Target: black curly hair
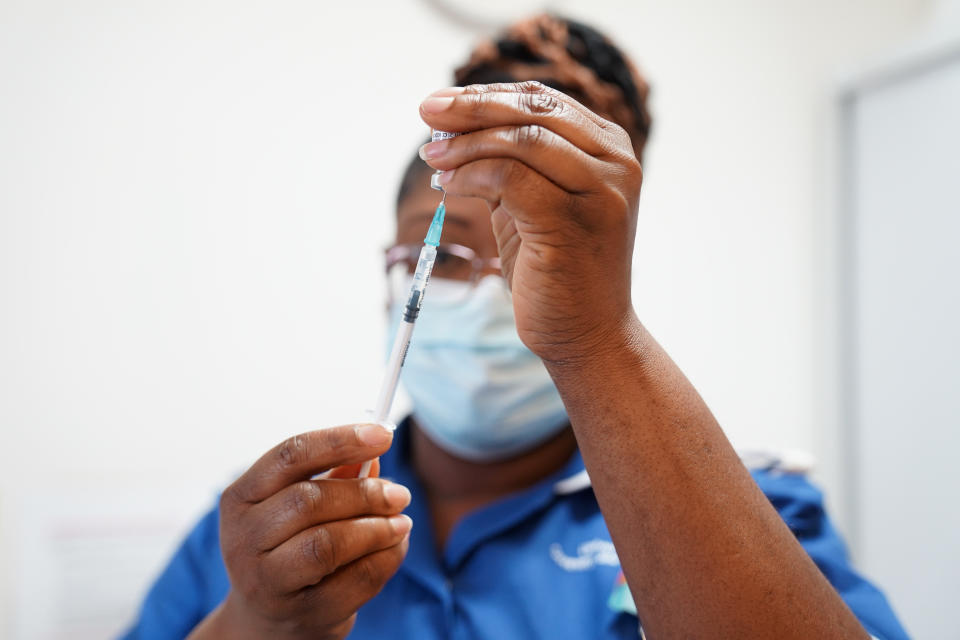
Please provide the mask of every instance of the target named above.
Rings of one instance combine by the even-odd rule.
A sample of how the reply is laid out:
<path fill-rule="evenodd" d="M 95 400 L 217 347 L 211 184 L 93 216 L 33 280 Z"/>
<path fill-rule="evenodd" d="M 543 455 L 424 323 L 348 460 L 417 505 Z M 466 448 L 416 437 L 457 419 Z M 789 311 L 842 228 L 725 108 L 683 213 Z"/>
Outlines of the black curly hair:
<path fill-rule="evenodd" d="M 583 23 L 545 14 L 541 14 L 514 24 L 494 39 L 482 42 L 474 48 L 467 63 L 455 70 L 453 83 L 458 86 L 535 80 L 569 95 L 600 115 L 619 124 L 630 135 L 637 158 L 642 161 L 642 154 L 649 136 L 652 120 L 647 107 L 649 86 L 626 55 L 599 31 Z M 406 196 L 416 179 L 421 179 L 428 167 L 415 155 L 405 170 L 397 196 L 398 205 Z"/>

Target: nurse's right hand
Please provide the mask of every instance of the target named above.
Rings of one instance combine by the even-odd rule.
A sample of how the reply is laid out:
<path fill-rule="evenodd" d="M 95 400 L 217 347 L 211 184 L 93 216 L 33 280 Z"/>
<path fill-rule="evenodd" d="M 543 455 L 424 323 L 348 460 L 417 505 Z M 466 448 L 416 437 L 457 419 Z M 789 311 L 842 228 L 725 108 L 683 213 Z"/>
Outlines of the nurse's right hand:
<path fill-rule="evenodd" d="M 410 493 L 405 487 L 375 477 L 356 479 L 358 464 L 383 454 L 391 444 L 393 434 L 379 425 L 363 424 L 312 431 L 289 439 L 262 456 L 249 470 L 223 492 L 220 502 L 220 543 L 231 586 L 227 599 L 196 628 L 190 638 L 344 638 L 352 629 L 358 608 L 374 596 L 397 570 L 406 553 L 412 521 L 400 512 L 410 503 Z M 331 469 L 331 476 L 313 481 L 310 477 Z"/>

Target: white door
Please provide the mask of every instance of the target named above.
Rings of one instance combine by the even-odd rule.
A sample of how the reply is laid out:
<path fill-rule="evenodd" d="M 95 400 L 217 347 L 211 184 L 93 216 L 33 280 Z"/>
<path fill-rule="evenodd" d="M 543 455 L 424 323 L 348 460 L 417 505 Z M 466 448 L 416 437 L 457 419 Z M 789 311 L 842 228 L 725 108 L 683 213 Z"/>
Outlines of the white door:
<path fill-rule="evenodd" d="M 923 60 L 901 65 L 856 87 L 844 97 L 846 268 L 847 415 L 850 503 L 854 528 L 852 540 L 857 566 L 883 586 L 910 634 L 918 638 L 960 638 L 960 334 L 960 47 Z"/>

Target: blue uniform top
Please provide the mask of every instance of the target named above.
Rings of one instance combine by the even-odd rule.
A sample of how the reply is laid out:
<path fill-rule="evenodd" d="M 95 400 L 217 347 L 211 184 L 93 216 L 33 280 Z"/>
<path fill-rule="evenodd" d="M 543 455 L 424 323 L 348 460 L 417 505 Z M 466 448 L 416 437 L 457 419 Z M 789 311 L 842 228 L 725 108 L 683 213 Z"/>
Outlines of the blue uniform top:
<path fill-rule="evenodd" d="M 578 451 L 561 471 L 530 488 L 470 513 L 453 530 L 444 549 L 438 550 L 433 538 L 423 492 L 408 462 L 408 427 L 401 424 L 392 449 L 381 458 L 382 475 L 409 487 L 413 499 L 407 511 L 415 523 L 406 560 L 380 593 L 360 609 L 351 638 L 382 640 L 386 638 L 449 639 L 578 638 L 621 639 L 638 637 L 641 627 L 621 575 L 617 558 Z M 755 480 L 826 577 L 867 629 L 876 639 L 893 640 L 907 637 L 882 593 L 852 569 L 843 542 L 825 514 L 821 493 L 801 475 L 761 470 L 752 472 Z M 219 546 L 218 511 L 215 507 L 193 529 L 148 593 L 133 627 L 122 637 L 145 640 L 182 638 L 225 598 L 229 585 Z"/>

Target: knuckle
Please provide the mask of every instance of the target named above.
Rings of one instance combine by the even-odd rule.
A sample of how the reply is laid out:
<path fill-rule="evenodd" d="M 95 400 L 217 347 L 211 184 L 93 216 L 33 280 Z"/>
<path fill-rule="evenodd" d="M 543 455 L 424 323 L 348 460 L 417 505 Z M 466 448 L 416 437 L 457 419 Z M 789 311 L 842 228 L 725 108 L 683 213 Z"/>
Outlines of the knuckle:
<path fill-rule="evenodd" d="M 464 93 L 473 95 L 478 94 L 488 93 L 498 85 L 492 84 L 469 84 L 464 87 Z"/>
<path fill-rule="evenodd" d="M 368 478 L 361 481 L 361 488 L 360 493 L 365 511 L 370 512 L 386 508 L 388 504 L 385 492 L 386 482 L 378 479 L 372 479 Z"/>
<path fill-rule="evenodd" d="M 472 117 L 477 118 L 484 116 L 489 109 L 492 101 L 494 98 L 494 94 L 488 91 L 483 87 L 478 85 L 473 87 L 474 91 L 472 93 L 473 97 L 470 101 L 470 109 Z"/>
<path fill-rule="evenodd" d="M 357 614 L 354 613 L 338 625 L 334 630 L 337 635 L 336 637 L 346 638 L 352 630 L 356 622 Z"/>
<path fill-rule="evenodd" d="M 371 592 L 379 591 L 385 581 L 386 577 L 385 572 L 377 557 L 384 554 L 378 554 L 363 558 L 357 561 L 356 565 L 357 571 L 357 580 L 359 584 L 364 591 Z"/>
<path fill-rule="evenodd" d="M 240 502 L 240 492 L 237 487 L 237 483 L 234 482 L 222 491 L 218 502 L 221 515 L 234 504 Z"/>
<path fill-rule="evenodd" d="M 643 177 L 643 171 L 641 163 L 637 160 L 635 156 L 632 156 L 626 164 L 627 164 L 628 175 L 632 182 L 639 184 L 642 183 Z"/>
<path fill-rule="evenodd" d="M 296 435 L 289 438 L 281 444 L 278 453 L 279 463 L 283 468 L 295 467 L 302 463 L 306 457 L 306 442 L 304 437 L 300 435 Z"/>
<path fill-rule="evenodd" d="M 528 124 L 516 128 L 515 133 L 515 138 L 514 143 L 519 147 L 537 147 L 543 143 L 546 132 L 543 126 L 533 124 Z"/>
<path fill-rule="evenodd" d="M 304 516 L 316 512 L 320 506 L 322 490 L 314 483 L 309 481 L 303 481 L 296 484 L 291 493 L 290 504 L 291 502 L 291 510 L 300 516 Z"/>
<path fill-rule="evenodd" d="M 604 125 L 604 129 L 614 136 L 620 141 L 627 141 L 629 145 L 630 137 L 626 130 L 620 125 L 615 122 L 605 118 Z"/>
<path fill-rule="evenodd" d="M 230 564 L 233 560 L 241 557 L 243 550 L 243 539 L 242 526 L 237 516 L 231 512 L 225 511 L 221 506 L 219 519 L 220 541 L 221 551 L 227 564 Z M 223 499 L 221 496 L 221 504 Z"/>
<path fill-rule="evenodd" d="M 619 225 L 629 218 L 631 210 L 631 202 L 627 195 L 617 190 L 614 195 L 614 202 L 610 209 L 612 211 L 617 212 L 617 215 L 611 216 L 609 217 L 610 223 Z"/>
<path fill-rule="evenodd" d="M 220 513 L 232 513 L 246 504 L 256 502 L 255 498 L 251 494 L 250 483 L 247 479 L 250 473 L 249 471 L 240 478 L 225 488 L 221 493 L 219 500 Z"/>
<path fill-rule="evenodd" d="M 564 103 L 558 96 L 552 92 L 542 91 L 528 92 L 520 94 L 519 103 L 520 109 L 532 115 L 560 115 L 564 109 Z"/>
<path fill-rule="evenodd" d="M 541 93 L 545 92 L 548 93 L 552 90 L 541 82 L 536 80 L 527 80 L 516 83 L 515 85 L 518 90 L 525 93 Z"/>
<path fill-rule="evenodd" d="M 343 427 L 331 428 L 313 432 L 319 439 L 319 443 L 325 451 L 339 454 L 352 448 L 358 446 L 365 446 L 360 440 L 356 429 L 352 427 L 347 426 Z"/>
<path fill-rule="evenodd" d="M 637 192 L 642 185 L 643 177 L 643 170 L 641 164 L 633 154 L 629 153 L 623 157 L 616 160 L 614 167 L 615 173 L 615 178 L 611 185 L 612 188 L 619 193 L 623 190 L 628 194 Z"/>
<path fill-rule="evenodd" d="M 320 567 L 324 574 L 330 574 L 336 567 L 336 551 L 335 544 L 328 529 L 322 526 L 316 528 L 312 534 L 305 539 L 303 552 L 306 559 Z"/>
<path fill-rule="evenodd" d="M 604 129 L 610 137 L 616 149 L 629 156 L 634 157 L 632 140 L 629 133 L 620 125 L 614 122 L 607 120 Z"/>
<path fill-rule="evenodd" d="M 257 530 L 248 532 L 245 545 L 248 553 L 253 556 L 261 554 L 270 550 L 276 546 L 276 533 L 280 528 L 275 525 L 267 525 L 256 528 Z"/>

